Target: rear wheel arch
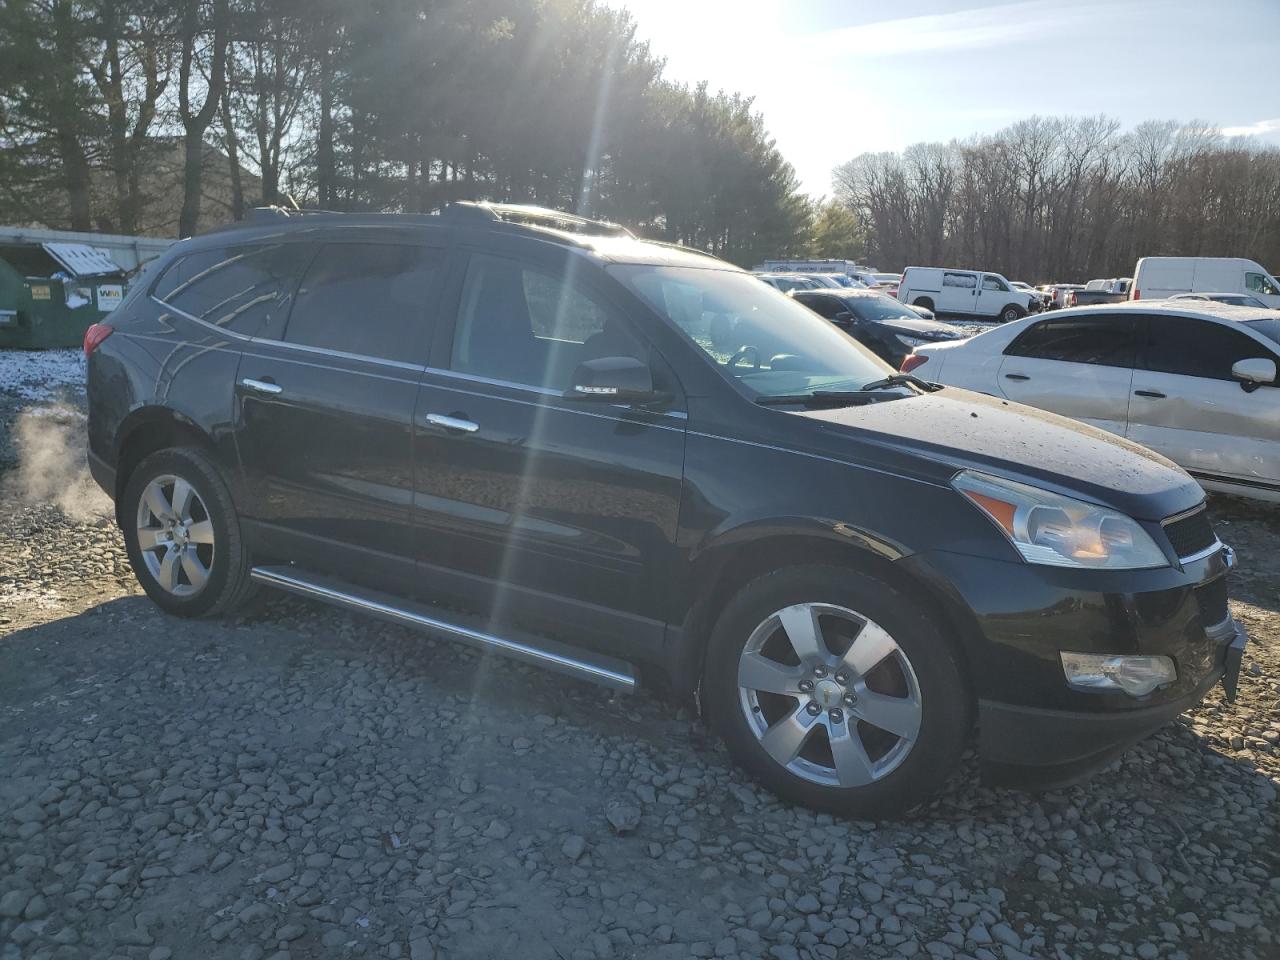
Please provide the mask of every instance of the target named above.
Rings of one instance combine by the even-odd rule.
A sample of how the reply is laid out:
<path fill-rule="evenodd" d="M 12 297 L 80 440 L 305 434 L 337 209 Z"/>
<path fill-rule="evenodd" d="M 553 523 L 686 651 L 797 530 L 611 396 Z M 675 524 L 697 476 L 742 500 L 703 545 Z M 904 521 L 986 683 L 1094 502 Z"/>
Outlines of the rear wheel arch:
<path fill-rule="evenodd" d="M 145 407 L 133 412 L 122 424 L 118 432 L 116 464 L 116 480 L 115 499 L 118 511 L 124 491 L 132 473 L 145 458 L 162 449 L 177 447 L 194 447 L 203 450 L 217 462 L 215 444 L 205 431 L 193 421 L 177 412 L 166 408 Z"/>
<path fill-rule="evenodd" d="M 934 301 L 928 297 L 918 297 L 912 301 L 912 305 L 921 307 L 936 312 Z"/>

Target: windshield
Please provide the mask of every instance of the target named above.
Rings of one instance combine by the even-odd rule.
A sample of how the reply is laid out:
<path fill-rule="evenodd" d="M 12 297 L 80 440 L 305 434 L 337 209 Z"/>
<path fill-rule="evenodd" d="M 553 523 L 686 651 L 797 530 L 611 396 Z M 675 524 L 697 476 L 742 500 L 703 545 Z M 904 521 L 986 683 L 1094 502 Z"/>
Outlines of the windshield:
<path fill-rule="evenodd" d="M 1255 332 L 1260 334 L 1278 344 L 1280 344 L 1280 318 L 1274 319 L 1269 318 L 1252 321 L 1246 321 L 1245 325 Z"/>
<path fill-rule="evenodd" d="M 859 319 L 867 321 L 878 321 L 899 318 L 921 319 L 919 315 L 889 296 L 862 296 L 848 298 L 843 301 Z"/>
<path fill-rule="evenodd" d="M 714 269 L 613 264 L 608 270 L 677 328 L 699 348 L 721 374 L 753 396 L 801 394 L 817 390 L 853 390 L 891 374 L 893 370 L 829 322 L 793 300 L 764 285 L 748 274 Z"/>

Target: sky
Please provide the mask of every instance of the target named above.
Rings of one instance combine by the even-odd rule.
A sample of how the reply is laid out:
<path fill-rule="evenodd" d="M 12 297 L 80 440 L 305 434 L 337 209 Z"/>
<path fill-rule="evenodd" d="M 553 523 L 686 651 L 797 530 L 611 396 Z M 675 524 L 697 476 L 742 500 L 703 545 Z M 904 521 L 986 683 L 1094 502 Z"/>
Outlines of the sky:
<path fill-rule="evenodd" d="M 628 8 L 655 55 L 666 59 L 666 78 L 751 95 L 783 154 L 795 167 L 805 190 L 815 196 L 830 194 L 831 168 L 861 153 L 899 149 L 919 141 L 942 141 L 995 131 L 1025 116 L 1105 113 L 1129 127 L 1148 119 L 1210 122 L 1230 136 L 1249 136 L 1280 145 L 1280 0 L 899 0 L 895 3 L 860 0 L 607 0 L 612 6 Z"/>

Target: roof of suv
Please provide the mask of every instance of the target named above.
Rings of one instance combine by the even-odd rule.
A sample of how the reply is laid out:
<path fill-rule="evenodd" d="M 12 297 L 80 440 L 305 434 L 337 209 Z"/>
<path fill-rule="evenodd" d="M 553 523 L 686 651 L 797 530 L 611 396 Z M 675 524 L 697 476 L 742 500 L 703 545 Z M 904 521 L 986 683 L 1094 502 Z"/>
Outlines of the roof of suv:
<path fill-rule="evenodd" d="M 1132 312 L 1201 317 L 1211 317 L 1222 321 L 1243 322 L 1276 318 L 1277 312 L 1270 309 L 1225 304 L 1214 301 L 1184 299 L 1180 300 L 1157 300 L 1153 299 L 1074 307 L 1040 316 L 1059 317 L 1097 313 Z"/>
<path fill-rule="evenodd" d="M 256 209 L 248 220 L 212 229 L 189 240 L 196 246 L 206 246 L 205 240 L 225 243 L 231 234 L 244 239 L 258 239 L 283 233 L 304 232 L 326 227 L 449 228 L 527 237 L 583 251 L 610 263 L 697 267 L 741 271 L 738 267 L 708 253 L 673 243 L 640 239 L 618 224 L 590 219 L 546 208 L 518 205 L 460 202 L 447 205 L 440 214 L 360 213 L 292 210 L 276 207 Z"/>

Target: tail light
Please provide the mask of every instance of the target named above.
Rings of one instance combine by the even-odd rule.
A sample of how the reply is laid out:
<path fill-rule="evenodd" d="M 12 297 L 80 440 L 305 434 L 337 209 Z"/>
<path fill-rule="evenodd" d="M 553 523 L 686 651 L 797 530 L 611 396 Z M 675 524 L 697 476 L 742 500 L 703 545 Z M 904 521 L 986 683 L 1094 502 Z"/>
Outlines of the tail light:
<path fill-rule="evenodd" d="M 1068 295 L 1068 306 L 1073 307 L 1077 305 L 1077 295 L 1074 291 Z"/>
<path fill-rule="evenodd" d="M 1141 297 L 1140 290 L 1134 288 L 1131 295 L 1131 300 L 1139 300 Z"/>
<path fill-rule="evenodd" d="M 900 369 L 900 373 L 909 373 L 915 369 L 926 363 L 928 359 L 927 355 L 919 354 L 914 352 L 905 356 L 902 362 Z"/>
<path fill-rule="evenodd" d="M 114 330 L 110 325 L 102 323 L 94 323 L 87 328 L 83 341 L 83 352 L 87 358 Z"/>

